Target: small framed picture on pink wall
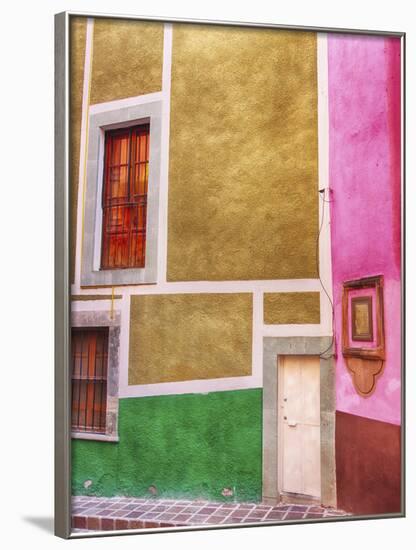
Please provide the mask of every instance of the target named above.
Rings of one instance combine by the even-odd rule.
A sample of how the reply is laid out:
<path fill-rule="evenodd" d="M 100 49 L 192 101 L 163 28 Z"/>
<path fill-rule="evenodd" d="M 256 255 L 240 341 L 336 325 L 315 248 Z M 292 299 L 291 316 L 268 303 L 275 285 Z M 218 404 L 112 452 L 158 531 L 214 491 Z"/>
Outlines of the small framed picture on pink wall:
<path fill-rule="evenodd" d="M 355 389 L 360 396 L 369 397 L 375 391 L 377 378 L 382 374 L 385 363 L 384 303 L 383 298 L 383 275 L 345 282 L 343 287 L 342 310 L 342 330 L 343 346 L 342 351 L 346 366 L 350 372 Z"/>
<path fill-rule="evenodd" d="M 376 276 L 345 282 L 343 286 L 343 357 L 358 357 L 370 359 L 384 359 L 385 355 L 384 344 L 384 317 L 383 294 L 383 276 Z"/>

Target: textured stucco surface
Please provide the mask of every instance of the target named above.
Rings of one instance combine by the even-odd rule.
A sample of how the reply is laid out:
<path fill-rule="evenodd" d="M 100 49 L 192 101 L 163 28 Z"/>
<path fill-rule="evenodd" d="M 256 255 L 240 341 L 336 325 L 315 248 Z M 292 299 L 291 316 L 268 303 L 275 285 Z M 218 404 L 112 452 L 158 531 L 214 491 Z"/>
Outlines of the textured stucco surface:
<path fill-rule="evenodd" d="M 336 415 L 337 437 L 336 445 L 337 471 L 338 505 L 343 510 L 357 514 L 383 514 L 404 512 L 404 501 L 402 505 L 401 482 L 401 427 L 396 425 L 337 411 Z"/>
<path fill-rule="evenodd" d="M 251 374 L 252 358 L 252 295 L 248 293 L 240 294 L 187 294 L 137 295 L 131 297 L 130 324 L 129 385 L 242 376 Z"/>
<path fill-rule="evenodd" d="M 292 293 L 264 293 L 264 324 L 320 324 L 320 296 L 319 292 L 294 292 Z"/>
<path fill-rule="evenodd" d="M 173 34 L 168 225 L 168 280 L 239 280 L 293 278 L 316 277 L 316 242 L 318 205 L 317 182 L 317 107 L 316 33 L 306 33 L 174 24 Z"/>
<path fill-rule="evenodd" d="M 328 42 L 329 83 L 329 167 L 332 192 L 331 211 L 331 229 L 335 335 L 337 340 L 337 410 L 359 416 L 396 424 L 401 423 L 401 295 L 400 267 L 401 251 L 400 238 L 401 158 L 401 115 L 400 111 L 401 45 L 399 38 L 329 35 Z M 374 275 L 384 275 L 384 310 L 386 357 L 383 373 L 379 378 L 374 393 L 365 399 L 356 392 L 340 349 L 342 340 L 342 284 L 346 281 Z"/>
<path fill-rule="evenodd" d="M 70 124 L 70 282 L 74 283 L 76 239 L 78 192 L 79 167 L 80 155 L 80 140 L 82 111 L 83 79 L 85 56 L 86 30 L 86 18 L 78 17 L 71 17 L 70 20 Z"/>
<path fill-rule="evenodd" d="M 157 488 L 157 497 L 173 497 L 204 498 L 214 500 L 226 500 L 220 493 L 225 487 L 233 489 L 234 494 L 230 500 L 249 501 L 261 500 L 261 444 L 262 392 L 260 388 L 230 392 L 221 392 L 204 395 L 191 394 L 187 395 L 121 399 L 119 406 L 119 443 L 78 440 L 72 441 L 72 480 L 73 494 L 151 496 L 148 490 L 152 484 Z M 83 488 L 86 480 L 93 481 L 89 488 Z"/>
<path fill-rule="evenodd" d="M 90 102 L 92 104 L 141 95 L 161 90 L 163 50 L 163 23 L 151 23 L 142 21 L 105 19 L 94 19 L 94 26 L 92 76 Z"/>

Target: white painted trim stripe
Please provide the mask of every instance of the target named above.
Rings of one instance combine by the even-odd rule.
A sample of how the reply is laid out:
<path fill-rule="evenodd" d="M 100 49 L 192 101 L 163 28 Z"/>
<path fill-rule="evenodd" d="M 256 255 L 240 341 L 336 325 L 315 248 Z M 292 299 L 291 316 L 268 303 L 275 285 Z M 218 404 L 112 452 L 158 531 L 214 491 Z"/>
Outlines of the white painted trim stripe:
<path fill-rule="evenodd" d="M 263 386 L 263 339 L 262 335 L 263 321 L 263 308 L 264 298 L 262 290 L 256 289 L 253 294 L 253 300 L 252 343 L 252 381 L 255 386 Z"/>
<path fill-rule="evenodd" d="M 329 109 L 328 86 L 328 33 L 317 33 L 317 60 L 318 94 L 318 168 L 319 172 L 318 185 L 318 191 L 324 189 L 324 193 L 318 195 L 319 207 L 319 225 L 323 217 L 323 223 L 319 243 L 319 266 L 322 283 L 329 296 L 333 301 L 332 287 L 331 237 L 330 232 L 330 203 L 325 201 L 333 200 L 330 190 L 329 173 Z M 327 295 L 322 290 L 320 297 L 321 324 L 324 328 L 325 333 L 332 334 L 333 315 L 332 307 Z"/>
<path fill-rule="evenodd" d="M 71 312 L 90 311 L 108 311 L 110 314 L 111 308 L 111 297 L 109 300 L 89 301 L 71 301 Z M 115 299 L 114 302 L 114 312 L 115 312 L 121 309 L 121 305 L 122 299 Z"/>
<path fill-rule="evenodd" d="M 121 286 L 116 289 L 118 293 L 135 295 L 150 294 L 183 293 L 219 293 L 242 292 L 253 292 L 256 290 L 269 293 L 288 292 L 319 292 L 321 288 L 319 279 L 287 279 L 285 280 L 264 280 L 230 281 L 200 281 L 178 282 L 161 282 L 157 284 L 129 285 Z M 101 288 L 79 289 L 73 289 L 73 293 L 82 294 L 108 294 L 110 287 L 99 287 Z"/>
<path fill-rule="evenodd" d="M 326 328 L 321 324 L 281 324 L 277 325 L 264 325 L 262 329 L 262 336 L 267 337 L 292 337 L 296 336 L 303 337 L 314 337 L 331 336 L 332 334 L 328 332 Z"/>
<path fill-rule="evenodd" d="M 114 100 L 97 104 L 91 105 L 89 111 L 91 115 L 93 115 L 106 112 L 120 109 L 132 106 L 140 105 L 163 100 L 163 92 L 155 92 L 151 93 L 117 100 Z"/>
<path fill-rule="evenodd" d="M 89 96 L 91 76 L 92 62 L 93 35 L 94 29 L 94 19 L 87 18 L 85 53 L 83 87 L 81 122 L 81 131 L 79 161 L 78 194 L 77 201 L 77 218 L 76 239 L 74 280 L 75 292 L 80 288 L 81 264 L 82 238 L 83 222 L 83 212 L 84 190 L 86 171 L 87 143 L 89 108 Z"/>
<path fill-rule="evenodd" d="M 162 109 L 161 140 L 161 161 L 160 174 L 159 197 L 159 212 L 158 251 L 158 282 L 166 282 L 167 276 L 167 261 L 168 215 L 168 193 L 169 171 L 169 155 L 170 121 L 171 79 L 172 51 L 172 24 L 166 23 L 164 27 L 163 58 L 162 87 L 163 96 Z"/>
<path fill-rule="evenodd" d="M 130 305 L 131 301 L 129 295 L 124 296 L 120 305 L 121 307 L 120 334 L 120 352 L 119 375 L 119 398 L 128 397 L 128 389 L 129 353 L 130 322 Z"/>
<path fill-rule="evenodd" d="M 120 398 L 139 397 L 168 395 L 195 394 L 207 394 L 212 392 L 227 391 L 231 391 L 245 389 L 262 388 L 261 382 L 258 382 L 256 378 L 251 375 L 246 377 L 225 378 L 206 380 L 195 380 L 183 382 L 175 382 L 134 386 L 124 386 L 120 388 Z"/>

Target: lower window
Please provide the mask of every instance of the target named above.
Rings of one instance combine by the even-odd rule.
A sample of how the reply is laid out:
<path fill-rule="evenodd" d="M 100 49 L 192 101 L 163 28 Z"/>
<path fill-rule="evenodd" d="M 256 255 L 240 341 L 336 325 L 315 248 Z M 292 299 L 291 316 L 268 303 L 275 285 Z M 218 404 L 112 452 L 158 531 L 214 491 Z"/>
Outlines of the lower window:
<path fill-rule="evenodd" d="M 102 434 L 106 433 L 107 397 L 108 353 L 109 327 L 87 328 L 72 328 L 72 431 L 79 432 L 97 433 Z"/>

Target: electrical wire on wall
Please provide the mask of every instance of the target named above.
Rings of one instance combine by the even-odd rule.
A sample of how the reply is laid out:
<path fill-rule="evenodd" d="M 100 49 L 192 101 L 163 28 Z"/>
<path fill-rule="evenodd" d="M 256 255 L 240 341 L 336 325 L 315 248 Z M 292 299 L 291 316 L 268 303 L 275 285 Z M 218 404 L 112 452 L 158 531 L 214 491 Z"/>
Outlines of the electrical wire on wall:
<path fill-rule="evenodd" d="M 331 306 L 332 316 L 332 336 L 330 345 L 323 351 L 318 356 L 324 359 L 329 359 L 336 356 L 335 350 L 330 354 L 326 356 L 325 355 L 331 348 L 335 347 L 335 314 L 333 301 L 322 280 L 320 275 L 319 262 L 319 247 L 321 234 L 324 221 L 325 213 L 325 204 L 333 201 L 329 197 L 325 200 L 325 195 L 326 189 L 319 189 L 319 196 L 322 201 L 322 211 L 320 223 L 318 232 L 316 240 L 316 267 L 319 280 L 321 286 L 329 301 Z"/>

